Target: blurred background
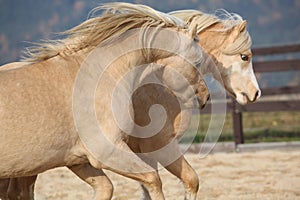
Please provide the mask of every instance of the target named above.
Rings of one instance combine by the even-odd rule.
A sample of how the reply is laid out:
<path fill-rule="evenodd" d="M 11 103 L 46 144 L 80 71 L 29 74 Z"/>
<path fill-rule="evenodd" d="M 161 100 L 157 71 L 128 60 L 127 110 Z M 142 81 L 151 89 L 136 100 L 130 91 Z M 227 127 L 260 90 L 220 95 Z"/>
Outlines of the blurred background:
<path fill-rule="evenodd" d="M 28 42 L 38 42 L 45 39 L 52 39 L 56 37 L 55 33 L 68 29 L 86 20 L 90 10 L 100 4 L 112 1 L 82 0 L 0 0 L 0 65 L 19 60 L 23 49 L 32 45 Z M 125 2 L 145 4 L 163 12 L 167 12 L 182 9 L 197 9 L 207 13 L 214 13 L 215 9 L 224 8 L 229 12 L 238 13 L 248 21 L 248 30 L 252 38 L 254 48 L 265 46 L 270 46 L 288 44 L 300 44 L 300 0 L 249 0 L 245 1 L 241 0 L 184 0 L 180 1 L 176 0 L 137 0 Z M 290 111 L 284 112 L 262 112 L 244 113 L 243 120 L 246 142 L 300 140 L 300 112 Z M 285 72 L 277 72 L 257 74 L 260 86 L 265 87 L 300 86 L 300 75 L 299 71 L 287 71 Z M 228 115 L 221 140 L 232 140 L 232 122 L 231 115 Z M 255 60 L 262 61 L 266 59 L 294 59 L 300 58 L 299 53 L 291 53 L 278 56 L 272 56 L 271 58 L 261 57 L 254 58 Z M 294 99 L 299 101 L 299 95 L 287 96 L 279 96 L 271 98 L 286 99 Z M 204 120 L 199 131 L 199 135 L 206 130 L 207 126 Z M 206 116 L 208 121 L 210 116 Z"/>
<path fill-rule="evenodd" d="M 90 10 L 101 3 L 113 1 L 93 0 L 45 0 L 41 1 L 37 0 L 0 0 L 0 64 L 18 60 L 22 49 L 27 46 L 31 46 L 27 42 L 36 42 L 42 39 L 50 39 L 54 37 L 53 33 L 66 30 L 86 20 Z M 248 29 L 252 37 L 254 47 L 279 44 L 294 43 L 300 42 L 300 0 L 249 0 L 245 1 L 241 0 L 184 0 L 180 1 L 174 0 L 166 0 L 162 1 L 154 0 L 135 0 L 126 2 L 146 4 L 161 11 L 167 12 L 182 9 L 197 9 L 209 13 L 214 13 L 215 9 L 223 8 L 231 12 L 239 14 L 248 21 Z"/>

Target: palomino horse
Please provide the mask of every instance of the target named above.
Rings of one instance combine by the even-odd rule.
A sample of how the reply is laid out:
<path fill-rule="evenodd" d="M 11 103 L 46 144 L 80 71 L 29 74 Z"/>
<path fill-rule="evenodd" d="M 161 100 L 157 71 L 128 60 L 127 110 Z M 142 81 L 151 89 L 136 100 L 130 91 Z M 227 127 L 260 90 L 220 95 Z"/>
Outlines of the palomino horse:
<path fill-rule="evenodd" d="M 231 14 L 223 10 L 223 20 L 213 15 L 206 14 L 199 11 L 191 10 L 183 10 L 169 13 L 185 20 L 191 27 L 197 25 L 197 32 L 200 39 L 199 44 L 203 49 L 206 63 L 201 65 L 200 69 L 203 74 L 211 73 L 214 78 L 220 82 L 229 93 L 233 95 L 240 104 L 244 104 L 256 101 L 259 97 L 261 92 L 254 74 L 252 65 L 251 42 L 251 38 L 246 29 L 246 23 L 238 14 Z M 180 179 L 184 185 L 186 190 L 185 199 L 196 199 L 199 183 L 197 174 L 182 156 L 165 168 Z M 172 123 L 166 123 L 166 126 L 154 137 L 145 139 L 143 138 L 131 138 L 131 142 L 130 146 L 134 147 L 134 152 L 151 152 L 160 147 L 166 144 L 165 137 L 176 137 L 173 135 L 179 131 L 175 129 L 176 125 L 171 126 Z M 171 100 L 173 98 L 166 98 L 158 99 L 157 96 L 160 93 L 158 88 L 152 88 L 152 92 L 144 100 L 145 94 L 136 99 L 137 108 L 144 104 L 144 113 L 153 102 L 166 105 L 165 99 Z M 169 120 L 176 122 L 176 118 L 184 113 L 174 106 L 170 107 L 166 106 L 169 118 Z M 136 116 L 139 116 L 137 123 L 146 124 L 148 119 L 136 113 Z M 142 186 L 145 198 L 150 199 L 148 191 Z M 138 144 L 138 147 L 132 144 Z"/>
<path fill-rule="evenodd" d="M 199 42 L 200 45 L 210 58 L 206 64 L 201 67 L 202 73 L 212 73 L 214 77 L 226 88 L 229 93 L 236 97 L 237 101 L 243 104 L 254 101 L 260 96 L 260 91 L 253 73 L 251 58 L 251 40 L 250 36 L 246 30 L 246 24 L 239 15 L 225 13 L 228 17 L 222 20 L 215 16 L 206 14 L 193 10 L 177 11 L 172 14 L 182 18 L 188 22 L 190 26 L 198 24 L 198 34 L 201 40 Z M 183 182 L 187 190 L 187 195 L 194 198 L 198 189 L 198 178 L 195 172 L 188 164 L 183 157 L 181 157 L 170 165 L 166 167 L 169 171 L 179 177 Z M 150 152 L 162 145 L 161 142 L 165 141 L 158 137 L 165 131 L 166 134 L 174 133 L 174 127 L 166 126 L 157 136 L 147 140 L 132 137 L 129 141 L 130 146 L 137 152 Z M 140 98 L 136 98 L 135 104 L 143 102 L 145 110 L 154 102 L 158 101 L 156 94 L 161 88 L 154 86 L 149 86 L 148 90 L 153 90 L 146 99 Z M 136 123 L 142 124 L 146 122 L 148 118 L 139 118 Z M 176 108 L 174 114 L 170 116 L 169 121 L 176 116 Z M 146 189 L 144 188 L 145 197 L 149 197 Z M 160 99 L 158 104 L 164 104 Z M 140 91 L 137 91 L 135 95 L 138 96 Z M 218 73 L 222 74 L 220 80 Z M 185 171 L 189 173 L 179 173 Z M 167 112 L 171 111 L 167 108 Z"/>
<path fill-rule="evenodd" d="M 126 85 L 120 90 L 121 96 L 117 96 L 117 105 L 123 104 L 122 100 L 128 94 L 123 92 L 132 92 L 132 86 L 143 79 L 145 69 L 166 85 L 171 94 L 182 94 L 177 99 L 186 109 L 190 109 L 192 96 L 190 91 L 205 91 L 207 99 L 207 89 L 200 74 L 193 66 L 201 63 L 202 53 L 197 43 L 197 38 L 194 27 L 188 32 L 185 23 L 177 18 L 154 10 L 148 7 L 128 4 L 109 4 L 103 7 L 116 9 L 118 13 L 106 13 L 100 16 L 90 19 L 78 26 L 66 32 L 66 39 L 43 44 L 32 53 L 26 62 L 13 63 L 3 66 L 0 72 L 0 135 L 0 174 L 0 178 L 30 177 L 30 183 L 34 183 L 37 174 L 49 169 L 62 166 L 66 166 L 96 190 L 96 199 L 111 199 L 112 191 L 111 183 L 102 170 L 107 169 L 114 172 L 139 181 L 146 187 L 150 197 L 154 199 L 164 199 L 158 174 L 153 168 L 132 152 L 127 143 L 131 132 L 135 130 L 135 126 L 131 125 L 128 113 L 119 113 L 127 126 L 125 128 L 129 133 L 122 130 L 114 120 L 114 114 L 111 108 L 114 95 L 114 87 L 128 71 L 133 71 L 133 79 L 125 80 Z M 84 96 L 90 88 L 81 87 L 80 83 L 88 83 L 95 78 L 95 74 L 99 75 L 96 70 L 102 71 L 100 84 L 96 85 L 93 92 L 95 110 L 90 113 L 96 114 L 97 121 L 101 124 L 102 134 L 99 138 L 88 138 L 91 128 L 89 119 L 85 118 L 90 112 L 82 103 L 91 100 Z M 115 53 L 115 44 L 122 55 L 111 62 L 108 68 L 95 68 L 86 71 L 88 80 L 79 81 L 82 74 L 82 64 L 85 68 L 91 66 L 85 60 L 96 49 L 98 44 L 103 44 L 99 52 L 108 54 L 94 54 L 92 60 L 101 61 Z M 150 70 L 146 67 L 141 71 L 134 71 L 135 66 L 143 65 L 147 66 L 151 63 L 156 65 Z M 143 113 L 143 109 L 139 112 L 136 104 L 129 107 L 129 114 Z M 174 79 L 175 72 L 182 73 L 185 80 L 179 79 Z M 132 44 L 142 44 L 139 49 L 127 49 Z M 96 143 L 91 143 L 92 149 L 88 141 L 97 141 L 100 137 L 107 140 Z M 154 48 L 163 42 L 165 46 L 161 48 Z M 141 28 L 139 32 L 129 32 L 137 28 Z M 83 113 L 74 113 L 74 109 Z M 80 98 L 75 103 L 73 98 Z M 182 125 L 175 126 L 180 130 Z M 117 168 L 120 164 L 124 169 Z M 199 97 L 203 96 L 196 92 Z"/>
<path fill-rule="evenodd" d="M 223 12 L 225 18 L 221 19 L 215 16 L 202 13 L 198 11 L 190 10 L 185 11 L 177 11 L 170 14 L 184 19 L 192 28 L 196 23 L 198 30 L 197 32 L 200 39 L 199 44 L 204 50 L 206 58 L 206 63 L 202 65 L 200 69 L 203 74 L 211 73 L 215 79 L 219 81 L 230 94 L 233 95 L 240 104 L 244 104 L 256 101 L 260 96 L 260 90 L 254 74 L 252 65 L 251 42 L 251 38 L 246 29 L 246 23 L 239 15 Z M 156 86 L 148 86 L 148 96 L 140 95 L 138 91 L 135 95 L 139 98 L 134 98 L 134 102 L 137 106 L 144 105 L 144 110 L 138 110 L 142 113 L 134 113 L 137 118 L 136 123 L 143 125 L 147 124 L 149 119 L 144 115 L 153 103 L 158 103 L 166 106 L 169 118 L 167 119 L 176 123 L 176 118 L 184 113 L 174 106 L 169 108 L 164 100 L 168 99 L 168 102 L 172 102 L 172 98 L 168 97 L 162 98 L 158 98 L 161 89 Z M 174 123 L 166 123 L 166 126 L 154 137 L 145 139 L 143 138 L 130 137 L 129 144 L 135 152 L 151 152 L 164 146 L 168 140 L 164 140 L 164 138 L 174 138 L 178 132 Z M 195 199 L 199 184 L 197 175 L 191 167 L 182 156 L 165 168 L 181 179 L 186 189 L 186 199 Z M 149 199 L 148 191 L 142 186 L 146 199 Z M 160 163 L 164 160 L 158 160 Z"/>

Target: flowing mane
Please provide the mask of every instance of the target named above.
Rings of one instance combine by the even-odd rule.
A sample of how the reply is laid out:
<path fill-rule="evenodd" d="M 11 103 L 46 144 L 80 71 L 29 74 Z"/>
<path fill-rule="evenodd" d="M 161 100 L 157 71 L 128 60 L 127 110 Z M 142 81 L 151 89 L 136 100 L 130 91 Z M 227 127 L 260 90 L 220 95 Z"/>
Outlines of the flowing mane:
<path fill-rule="evenodd" d="M 70 55 L 73 53 L 83 49 L 91 50 L 104 41 L 113 39 L 118 37 L 127 31 L 136 28 L 141 28 L 141 31 L 146 32 L 148 27 L 156 27 L 161 28 L 172 27 L 180 29 L 187 29 L 186 23 L 182 20 L 178 18 L 155 10 L 147 6 L 135 4 L 123 3 L 108 3 L 95 8 L 92 11 L 92 17 L 79 25 L 62 33 L 65 38 L 60 40 L 51 40 L 40 43 L 36 43 L 36 46 L 28 48 L 22 61 L 31 62 L 36 62 L 43 61 L 58 55 Z M 102 11 L 102 14 L 96 15 L 97 11 Z"/>
<path fill-rule="evenodd" d="M 243 22 L 243 18 L 239 15 L 235 13 L 230 13 L 223 9 L 220 9 L 215 12 L 215 15 L 204 13 L 200 11 L 194 10 L 181 10 L 168 13 L 172 15 L 180 18 L 187 22 L 188 25 L 193 26 L 197 23 L 197 33 L 201 33 L 214 25 L 220 24 L 223 26 L 214 26 L 217 27 L 213 29 L 209 29 L 209 31 L 214 32 L 226 32 Z M 227 48 L 222 51 L 226 54 L 233 55 L 239 53 L 251 48 L 252 42 L 249 34 L 246 30 L 241 33 L 239 37 L 233 44 L 228 46 Z"/>

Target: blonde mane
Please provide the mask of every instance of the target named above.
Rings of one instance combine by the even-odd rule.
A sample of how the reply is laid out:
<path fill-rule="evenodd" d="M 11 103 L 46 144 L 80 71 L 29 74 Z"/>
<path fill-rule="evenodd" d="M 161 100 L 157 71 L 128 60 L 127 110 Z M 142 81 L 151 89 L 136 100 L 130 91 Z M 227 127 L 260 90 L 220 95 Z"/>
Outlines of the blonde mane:
<path fill-rule="evenodd" d="M 43 61 L 58 55 L 66 56 L 83 49 L 90 51 L 91 50 L 101 43 L 108 40 L 112 41 L 127 31 L 136 28 L 141 28 L 141 31 L 147 31 L 147 28 L 154 27 L 160 28 L 171 27 L 179 29 L 187 29 L 186 23 L 182 20 L 178 18 L 155 10 L 149 7 L 143 5 L 124 3 L 109 3 L 101 6 L 97 7 L 92 10 L 92 17 L 79 25 L 62 33 L 65 38 L 66 39 L 46 41 L 42 43 L 37 43 L 35 47 L 28 48 L 22 61 L 31 62 L 36 62 Z M 103 13 L 97 16 L 95 12 L 102 11 Z"/>
<path fill-rule="evenodd" d="M 235 13 L 230 13 L 223 9 L 220 9 L 215 12 L 215 15 L 205 13 L 195 10 L 185 10 L 175 11 L 168 14 L 172 15 L 180 18 L 187 22 L 188 25 L 192 27 L 197 24 L 197 34 L 208 30 L 208 28 L 213 27 L 213 25 L 221 24 L 222 28 L 219 26 L 215 26 L 219 28 L 209 29 L 209 31 L 214 32 L 226 33 L 230 30 L 235 26 L 239 25 L 243 22 L 243 18 L 239 15 Z M 252 44 L 251 38 L 246 28 L 239 36 L 235 42 L 229 45 L 221 51 L 224 53 L 230 55 L 241 53 L 250 49 Z"/>

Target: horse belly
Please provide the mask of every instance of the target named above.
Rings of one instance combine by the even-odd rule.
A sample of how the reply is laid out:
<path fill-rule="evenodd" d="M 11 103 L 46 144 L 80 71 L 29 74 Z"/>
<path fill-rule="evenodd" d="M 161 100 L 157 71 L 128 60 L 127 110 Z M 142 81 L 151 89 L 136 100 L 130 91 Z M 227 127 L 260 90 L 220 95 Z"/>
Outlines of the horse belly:
<path fill-rule="evenodd" d="M 24 124 L 20 122 L 18 123 L 13 119 L 10 124 L 7 119 L 5 120 L 0 119 L 1 120 L 0 127 L 0 177 L 10 177 L 34 175 L 51 168 L 64 165 L 66 156 L 70 150 L 74 139 L 71 138 L 65 135 L 69 133 L 64 132 L 58 128 L 51 126 L 51 124 L 43 124 L 43 126 L 37 126 L 37 124 L 27 123 L 27 126 L 23 126 Z M 6 125 L 5 125 L 1 122 L 6 122 Z"/>

